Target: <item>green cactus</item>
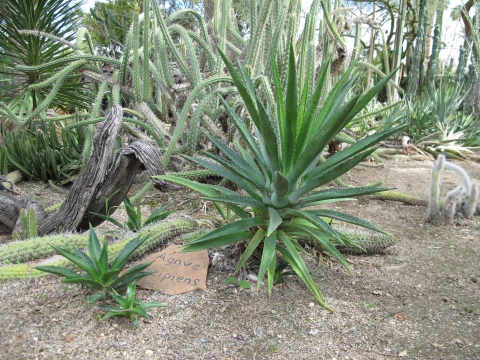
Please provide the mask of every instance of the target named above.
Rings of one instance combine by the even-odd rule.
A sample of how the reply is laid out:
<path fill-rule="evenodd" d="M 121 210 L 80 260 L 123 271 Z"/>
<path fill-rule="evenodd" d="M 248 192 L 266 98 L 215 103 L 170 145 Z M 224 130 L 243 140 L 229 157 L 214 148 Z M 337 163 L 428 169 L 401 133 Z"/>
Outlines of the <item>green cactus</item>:
<path fill-rule="evenodd" d="M 13 263 L 29 261 L 39 258 L 49 256 L 55 253 L 50 245 L 59 246 L 68 250 L 72 250 L 75 245 L 82 250 L 88 246 L 88 234 L 84 235 L 77 235 L 71 234 L 63 235 L 59 234 L 18 242 L 11 242 L 0 247 L 0 260 L 4 263 Z M 135 255 L 138 256 L 155 248 L 173 237 L 183 233 L 193 231 L 199 227 L 200 223 L 192 219 L 177 219 L 173 220 L 166 220 L 151 225 L 143 229 L 134 236 L 129 236 L 125 239 L 108 247 L 108 253 L 110 261 L 115 259 L 128 242 L 138 235 L 143 236 L 150 235 L 148 239 L 135 251 Z M 43 273 L 36 270 L 32 266 L 23 264 L 17 265 L 6 265 L 0 266 L 0 280 L 35 277 L 48 275 L 47 273 Z M 57 265 L 67 263 L 63 259 L 49 265 Z M 104 237 L 99 237 L 102 242 Z"/>
<path fill-rule="evenodd" d="M 17 170 L 16 170 L 6 174 L 1 174 L 0 179 L 0 188 L 3 190 L 9 191 L 15 194 L 19 194 L 19 190 L 16 188 L 15 184 L 19 182 L 22 178 L 23 177 L 21 172 Z M 6 150 L 5 152 L 5 157 L 3 158 L 5 163 L 6 163 L 8 159 L 6 157 Z M 0 152 L 0 161 L 2 161 L 1 159 L 4 155 Z M 2 165 L 4 164 L 0 164 L 0 166 Z"/>
<path fill-rule="evenodd" d="M 435 76 L 436 68 L 438 64 L 439 54 L 441 46 L 441 40 L 443 20 L 443 12 L 444 12 L 443 8 L 438 8 L 436 12 L 436 22 L 435 26 L 433 44 L 433 48 L 432 53 L 430 57 L 428 70 L 427 77 L 427 87 L 431 92 L 435 86 Z"/>
<path fill-rule="evenodd" d="M 407 92 L 406 93 L 408 98 L 412 99 L 416 98 L 419 92 L 419 89 L 423 80 L 421 77 L 423 70 L 424 59 L 423 57 L 425 49 L 426 33 L 425 29 L 426 25 L 426 12 L 427 0 L 420 0 L 419 5 L 419 13 L 418 17 L 419 21 L 418 23 L 416 41 L 412 60 L 411 67 L 409 71 Z"/>
<path fill-rule="evenodd" d="M 7 156 L 9 164 L 11 168 L 20 170 L 26 177 L 40 179 L 45 181 L 52 180 L 57 180 L 63 183 L 73 181 L 81 168 L 82 160 L 81 155 L 85 142 L 85 132 L 83 127 L 79 127 L 73 131 L 61 126 L 61 140 L 59 138 L 55 124 L 51 123 L 42 122 L 37 124 L 40 131 L 22 130 L 19 129 L 12 132 L 7 132 L 3 138 L 4 143 L 7 150 Z"/>
<path fill-rule="evenodd" d="M 72 250 L 75 246 L 81 249 L 85 248 L 88 244 L 88 235 L 72 234 L 57 234 L 43 237 L 38 237 L 32 238 L 22 241 L 14 241 L 6 244 L 0 247 L 0 262 L 5 263 L 9 262 L 13 263 L 30 261 L 35 259 L 47 257 L 55 254 L 55 250 L 49 245 L 53 245 Z"/>
<path fill-rule="evenodd" d="M 38 237 L 38 227 L 36 219 L 35 211 L 34 211 L 33 207 L 28 207 L 30 208 L 20 210 L 20 214 L 19 216 L 20 220 L 21 230 L 14 230 L 12 234 L 13 240 L 17 240 L 28 239 Z"/>
<path fill-rule="evenodd" d="M 218 127 L 216 123 L 219 106 L 218 96 L 230 93 L 233 102 L 238 101 L 238 95 L 230 90 L 231 77 L 223 74 L 223 66 L 219 60 L 217 48 L 231 53 L 233 57 L 242 58 L 260 92 L 268 98 L 272 99 L 271 88 L 265 84 L 271 76 L 270 50 L 275 48 L 275 56 L 279 65 L 279 75 L 283 84 L 286 80 L 287 42 L 298 36 L 301 13 L 301 2 L 293 0 L 250 1 L 247 19 L 251 35 L 246 41 L 238 31 L 232 15 L 232 0 L 215 0 L 212 26 L 208 26 L 205 17 L 200 13 L 191 9 L 177 11 L 167 18 L 161 10 L 157 1 L 143 0 L 144 14 L 134 14 L 132 23 L 123 41 L 122 57 L 118 59 L 95 55 L 95 47 L 86 28 L 78 29 L 77 39 L 72 56 L 35 67 L 38 71 L 42 66 L 55 66 L 59 69 L 55 75 L 34 86 L 40 87 L 54 84 L 48 97 L 54 96 L 60 85 L 79 70 L 94 81 L 98 89 L 94 107 L 82 124 L 89 124 L 83 156 L 83 164 L 90 154 L 93 123 L 99 121 L 101 99 L 110 95 L 113 103 L 119 104 L 121 97 L 132 102 L 128 106 L 138 112 L 135 119 L 127 120 L 147 130 L 161 148 L 167 146 L 162 161 L 163 166 L 169 165 L 170 157 L 185 146 L 188 154 L 194 153 L 195 143 L 205 123 Z M 300 82 L 312 84 L 317 75 L 315 71 L 320 59 L 315 43 L 322 40 L 324 47 L 323 61 L 327 60 L 335 49 L 345 47 L 339 29 L 345 17 L 340 0 L 335 2 L 335 6 L 323 0 L 314 0 L 307 15 L 306 24 L 297 46 L 301 47 Z M 114 42 L 120 42 L 112 28 L 126 28 L 125 16 L 117 21 L 106 8 L 102 7 L 103 14 L 91 14 L 104 20 Z M 45 99 L 32 114 L 21 119 L 0 103 L 0 113 L 7 114 L 19 124 L 25 124 L 44 111 L 49 102 Z M 115 69 L 113 78 L 98 73 L 100 63 L 112 65 Z M 181 26 L 181 20 L 185 18 L 194 18 L 195 29 L 191 30 Z M 167 121 L 169 112 L 173 114 L 171 137 L 167 132 L 162 122 Z M 180 106 L 175 103 L 175 97 L 179 94 L 188 94 L 186 102 Z M 326 94 L 332 81 L 329 77 L 326 81 Z M 22 67 L 23 71 L 34 71 L 34 66 L 29 69 Z M 197 109 L 191 114 L 192 104 Z M 209 117 L 210 121 L 203 121 L 204 117 Z M 185 80 L 176 84 L 178 78 Z M 323 17 L 318 16 L 323 8 Z M 317 28 L 320 33 L 316 39 Z"/>
<path fill-rule="evenodd" d="M 466 198 L 463 207 L 464 216 L 469 219 L 473 217 L 475 214 L 477 210 L 477 203 L 479 190 L 477 184 L 472 184 L 472 186 L 470 192 Z"/>
<path fill-rule="evenodd" d="M 7 175 L 8 173 L 8 165 L 7 150 L 6 148 L 2 148 L 0 151 L 0 175 Z"/>
<path fill-rule="evenodd" d="M 205 177 L 209 176 L 213 176 L 216 175 L 213 171 L 206 169 L 198 169 L 200 170 L 187 171 L 172 173 L 168 173 L 165 175 L 173 175 L 184 178 L 191 179 L 196 179 Z"/>
<path fill-rule="evenodd" d="M 341 245 L 336 247 L 342 254 L 360 255 L 364 254 L 368 255 L 379 254 L 385 254 L 388 250 L 389 247 L 395 244 L 395 241 L 392 236 L 388 235 L 380 234 L 374 234 L 376 235 L 354 232 L 341 232 L 342 235 L 347 237 L 354 243 L 358 245 L 358 247 L 351 245 Z"/>
<path fill-rule="evenodd" d="M 464 169 L 457 165 L 447 161 L 444 154 L 438 156 L 437 161 L 434 165 L 432 172 L 430 186 L 431 187 L 429 199 L 428 218 L 431 220 L 445 219 L 447 223 L 453 223 L 455 214 L 460 211 L 467 219 L 472 218 L 476 211 L 476 207 L 478 195 L 478 188 L 476 184 L 472 184 L 468 175 Z M 447 193 L 443 209 L 440 205 L 440 190 L 439 183 L 440 173 L 444 170 L 448 170 L 453 171 L 459 175 L 462 181 L 462 185 L 457 186 L 455 189 Z M 456 206 L 457 201 L 460 205 L 457 212 Z"/>

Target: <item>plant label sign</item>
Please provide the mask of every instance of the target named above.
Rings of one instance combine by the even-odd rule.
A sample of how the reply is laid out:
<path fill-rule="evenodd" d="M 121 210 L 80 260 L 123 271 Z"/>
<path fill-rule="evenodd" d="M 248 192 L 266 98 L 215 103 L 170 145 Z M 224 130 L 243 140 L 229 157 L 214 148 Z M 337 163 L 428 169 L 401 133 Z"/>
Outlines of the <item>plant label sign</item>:
<path fill-rule="evenodd" d="M 180 253 L 181 246 L 177 245 L 171 245 L 162 251 L 151 255 L 141 263 L 153 262 L 145 271 L 153 271 L 153 274 L 149 275 L 137 281 L 137 285 L 146 288 L 154 290 L 159 290 L 171 295 L 179 294 L 197 289 L 206 290 L 206 279 L 209 262 L 208 251 L 204 250 L 193 252 Z"/>

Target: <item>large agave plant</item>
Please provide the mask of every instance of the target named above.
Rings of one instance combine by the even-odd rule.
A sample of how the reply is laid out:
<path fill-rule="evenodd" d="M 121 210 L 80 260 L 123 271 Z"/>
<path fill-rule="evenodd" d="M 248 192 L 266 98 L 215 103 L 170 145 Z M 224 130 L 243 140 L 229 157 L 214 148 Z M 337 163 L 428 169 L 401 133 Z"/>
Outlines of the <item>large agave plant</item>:
<path fill-rule="evenodd" d="M 297 83 L 295 55 L 291 45 L 289 54 L 288 73 L 284 92 L 275 60 L 272 54 L 273 83 L 275 92 L 276 112 L 259 96 L 250 77 L 239 62 L 238 71 L 223 53 L 223 59 L 242 98 L 255 126 L 255 134 L 251 133 L 245 123 L 224 100 L 224 105 L 241 136 L 243 145 L 236 143 L 237 151 L 210 136 L 211 141 L 222 151 L 225 157 L 205 153 L 213 162 L 193 157 L 187 158 L 213 171 L 236 184 L 244 193 L 240 194 L 219 186 L 201 184 L 173 176 L 158 177 L 185 185 L 208 196 L 208 200 L 226 205 L 227 209 L 236 213 L 240 218 L 188 243 L 182 251 L 190 251 L 217 247 L 248 240 L 248 244 L 237 266 L 237 271 L 243 266 L 257 248 L 263 249 L 257 283 L 257 289 L 267 273 L 269 295 L 272 290 L 278 253 L 284 258 L 303 282 L 319 304 L 329 309 L 311 276 L 300 254 L 306 252 L 296 239 L 311 238 L 350 270 L 349 265 L 334 246 L 350 242 L 347 238 L 331 227 L 327 219 L 339 220 L 382 232 L 376 227 L 350 215 L 318 207 L 320 205 L 385 190 L 378 187 L 318 189 L 352 168 L 375 150 L 372 146 L 396 132 L 398 128 L 387 130 L 360 140 L 349 148 L 320 163 L 321 155 L 327 144 L 377 93 L 393 74 L 389 75 L 363 96 L 356 96 L 347 101 L 343 101 L 357 76 L 350 77 L 354 64 L 350 67 L 333 88 L 320 110 L 318 107 L 328 68 L 323 69 L 309 99 L 308 81 L 301 90 Z"/>

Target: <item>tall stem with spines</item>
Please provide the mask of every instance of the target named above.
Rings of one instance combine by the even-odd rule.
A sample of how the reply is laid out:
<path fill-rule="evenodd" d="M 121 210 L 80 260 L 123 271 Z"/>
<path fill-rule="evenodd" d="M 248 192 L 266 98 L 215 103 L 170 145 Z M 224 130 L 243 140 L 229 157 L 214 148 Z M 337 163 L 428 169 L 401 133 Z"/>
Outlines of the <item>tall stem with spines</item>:
<path fill-rule="evenodd" d="M 150 83 L 149 78 L 150 80 L 149 63 L 149 49 L 151 44 L 150 33 L 150 0 L 144 0 L 144 4 L 143 9 L 144 13 L 143 30 L 143 99 L 145 100 L 150 97 Z"/>
<path fill-rule="evenodd" d="M 221 15 L 219 19 L 221 20 L 218 26 L 219 49 L 223 52 L 226 50 L 227 24 L 229 16 L 230 7 L 229 5 L 230 1 L 226 0 L 222 0 L 221 3 L 221 7 L 219 6 L 221 11 Z M 218 55 L 217 60 L 217 68 L 216 70 L 217 74 L 220 74 L 223 66 L 220 55 Z M 216 18 L 216 23 L 218 20 Z"/>
<path fill-rule="evenodd" d="M 426 4 L 427 0 L 420 0 L 419 19 L 416 42 L 411 67 L 409 71 L 407 93 L 407 97 L 411 99 L 415 98 L 418 92 L 419 86 L 422 80 L 420 76 L 422 72 L 420 67 L 423 67 L 423 59 L 422 54 L 424 53 L 425 45 L 425 30 L 426 8 Z"/>
<path fill-rule="evenodd" d="M 441 39 L 443 20 L 443 8 L 438 8 L 436 12 L 436 22 L 434 31 L 433 48 L 432 53 L 430 57 L 428 70 L 427 77 L 427 87 L 430 93 L 433 93 L 435 86 L 435 73 L 437 69 L 437 63 L 441 46 Z"/>
<path fill-rule="evenodd" d="M 428 212 L 428 218 L 432 219 L 440 214 L 440 193 L 439 180 L 440 172 L 444 169 L 445 163 L 445 157 L 439 156 L 432 170 L 430 185 L 430 190 Z"/>
<path fill-rule="evenodd" d="M 133 39 L 133 44 L 132 48 L 133 52 L 133 84 L 135 99 L 138 103 L 142 101 L 142 92 L 140 76 L 139 52 L 140 42 L 140 36 L 139 13 L 134 14 L 133 21 L 132 33 Z"/>
<path fill-rule="evenodd" d="M 259 74 L 259 70 L 262 68 L 263 64 L 264 57 L 260 50 L 263 49 L 262 42 L 266 39 L 264 39 L 266 32 L 267 20 L 272 9 L 273 5 L 273 0 L 266 0 L 261 2 L 260 9 L 258 16 L 254 18 L 256 22 L 253 28 L 253 32 L 248 49 L 246 58 L 246 62 L 252 69 L 254 77 Z"/>
<path fill-rule="evenodd" d="M 404 35 L 403 29 L 405 25 L 406 12 L 406 8 L 407 0 L 400 0 L 399 9 L 399 15 L 397 19 L 397 26 L 395 34 L 395 42 L 393 59 L 391 71 L 399 66 L 402 58 L 403 40 L 403 33 Z M 398 83 L 399 77 L 400 75 L 398 71 L 394 74 L 393 81 L 394 83 Z M 398 100 L 398 93 L 392 88 L 393 101 Z"/>

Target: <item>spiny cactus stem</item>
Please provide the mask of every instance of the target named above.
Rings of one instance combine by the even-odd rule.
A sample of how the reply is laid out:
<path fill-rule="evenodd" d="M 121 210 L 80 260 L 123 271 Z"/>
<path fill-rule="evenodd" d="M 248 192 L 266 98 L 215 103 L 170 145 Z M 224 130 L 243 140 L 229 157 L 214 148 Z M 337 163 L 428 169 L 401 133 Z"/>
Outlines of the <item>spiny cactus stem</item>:
<path fill-rule="evenodd" d="M 440 214 L 440 196 L 439 179 L 440 171 L 435 166 L 432 171 L 430 185 L 430 193 L 428 211 L 428 218 L 432 218 Z"/>
<path fill-rule="evenodd" d="M 456 209 L 456 200 L 461 196 L 465 189 L 461 186 L 457 186 L 455 189 L 447 193 L 445 203 L 445 216 L 449 224 L 452 224 L 453 222 Z"/>
<path fill-rule="evenodd" d="M 40 37 L 41 36 L 60 43 L 74 50 L 75 50 L 75 45 L 74 45 L 62 38 L 49 33 L 44 32 L 36 30 L 18 30 L 16 31 L 20 34 L 31 35 Z"/>
<path fill-rule="evenodd" d="M 473 217 L 476 211 L 477 202 L 478 196 L 478 185 L 476 184 L 472 184 L 471 190 L 465 201 L 465 203 L 463 207 L 465 218 L 469 219 Z"/>
<path fill-rule="evenodd" d="M 18 170 L 16 170 L 9 173 L 4 178 L 14 184 L 18 183 L 22 178 L 22 173 Z"/>
<path fill-rule="evenodd" d="M 445 161 L 445 168 L 446 170 L 450 170 L 456 172 L 461 178 L 466 192 L 469 194 L 471 190 L 471 186 L 470 179 L 467 173 L 464 169 L 457 165 L 447 161 Z"/>
<path fill-rule="evenodd" d="M 131 236 L 120 242 L 108 246 L 109 261 L 111 262 L 118 256 L 120 252 L 130 240 L 137 236 L 144 236 L 150 234 L 149 238 L 134 252 L 134 256 L 138 256 L 154 248 L 160 244 L 175 236 L 179 236 L 183 233 L 197 230 L 203 223 L 192 218 L 188 219 L 182 218 L 183 219 L 166 220 L 153 224 L 144 229 L 138 234 Z M 58 235 L 32 239 L 31 241 L 13 242 L 0 247 L 0 255 L 3 261 L 10 259 L 9 261 L 24 261 L 24 259 L 32 260 L 39 257 L 43 257 L 42 251 L 46 252 L 47 256 L 52 254 L 52 250 L 48 243 L 72 250 L 73 246 L 65 243 L 65 236 Z M 38 271 L 32 265 L 24 264 L 18 265 L 10 265 L 0 266 L 0 280 L 5 280 L 17 278 L 26 278 L 44 276 L 48 275 L 47 273 Z M 88 235 L 83 236 L 73 235 L 69 235 L 78 241 L 74 245 L 80 248 L 84 248 L 88 246 Z M 23 251 L 22 244 L 31 244 L 31 250 L 27 251 Z M 68 262 L 63 260 L 48 265 L 58 265 L 63 266 Z M 15 257 L 13 251 L 18 251 L 21 255 Z M 103 241 L 101 236 L 99 241 Z"/>

